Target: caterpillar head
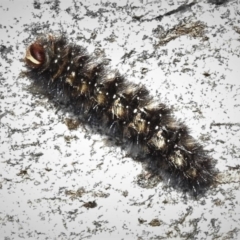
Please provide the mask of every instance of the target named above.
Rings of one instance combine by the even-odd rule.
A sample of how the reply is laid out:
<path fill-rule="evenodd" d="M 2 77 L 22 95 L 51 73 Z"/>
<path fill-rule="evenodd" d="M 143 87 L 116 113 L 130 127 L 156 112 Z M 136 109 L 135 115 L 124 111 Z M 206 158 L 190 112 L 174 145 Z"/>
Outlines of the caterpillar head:
<path fill-rule="evenodd" d="M 45 64 L 46 60 L 46 55 L 45 50 L 42 44 L 38 43 L 32 43 L 27 49 L 25 59 L 24 59 L 27 66 L 29 66 L 31 68 L 39 68 L 43 66 Z"/>

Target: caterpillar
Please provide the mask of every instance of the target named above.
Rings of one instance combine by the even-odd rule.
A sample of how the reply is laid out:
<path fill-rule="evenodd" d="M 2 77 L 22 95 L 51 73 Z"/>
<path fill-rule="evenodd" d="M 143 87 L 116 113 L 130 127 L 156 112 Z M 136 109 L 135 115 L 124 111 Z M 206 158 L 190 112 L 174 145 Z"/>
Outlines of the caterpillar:
<path fill-rule="evenodd" d="M 144 85 L 138 85 L 130 82 L 116 70 L 112 70 L 105 59 L 97 56 L 93 53 L 89 54 L 85 48 L 75 44 L 70 43 L 65 35 L 62 34 L 58 36 L 50 35 L 40 36 L 32 43 L 27 48 L 24 60 L 26 67 L 25 76 L 32 80 L 32 84 L 34 84 L 41 88 L 46 95 L 58 101 L 63 101 L 70 104 L 75 114 L 83 121 L 93 126 L 96 124 L 101 127 L 104 132 L 121 140 L 122 144 L 131 146 L 131 154 L 140 158 L 147 159 L 149 169 L 155 174 L 166 175 L 173 187 L 177 186 L 196 195 L 203 192 L 213 184 L 216 175 L 215 164 L 215 160 L 207 154 L 202 145 L 195 140 L 190 134 L 188 127 L 182 122 L 177 121 L 174 117 L 171 109 L 164 104 L 154 99 Z"/>

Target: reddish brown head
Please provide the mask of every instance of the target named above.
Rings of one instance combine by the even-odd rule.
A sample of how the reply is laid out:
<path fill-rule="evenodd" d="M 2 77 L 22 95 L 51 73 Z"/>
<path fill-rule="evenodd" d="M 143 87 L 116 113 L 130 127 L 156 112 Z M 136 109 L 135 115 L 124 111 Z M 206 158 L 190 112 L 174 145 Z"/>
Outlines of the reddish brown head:
<path fill-rule="evenodd" d="M 38 68 L 42 66 L 45 62 L 46 58 L 45 54 L 45 50 L 43 46 L 41 44 L 37 43 L 33 43 L 28 47 L 25 58 L 25 61 L 27 65 L 33 68 Z"/>

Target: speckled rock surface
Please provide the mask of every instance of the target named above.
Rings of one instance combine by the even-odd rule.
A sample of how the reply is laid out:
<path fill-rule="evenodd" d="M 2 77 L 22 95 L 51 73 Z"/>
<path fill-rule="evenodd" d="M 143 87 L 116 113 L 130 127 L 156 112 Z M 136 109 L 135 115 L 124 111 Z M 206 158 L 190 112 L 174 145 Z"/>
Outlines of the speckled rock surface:
<path fill-rule="evenodd" d="M 0 108 L 0 239 L 7 239 L 188 239 L 239 239 L 240 210 L 239 195 L 240 167 L 239 163 L 240 157 L 240 89 L 239 85 L 240 47 L 240 7 L 237 1 L 167 1 L 120 1 L 20 1 L 14 0 L 0 2 L 0 97 L 1 101 Z M 199 139 L 217 162 L 216 166 L 219 171 L 219 183 L 212 187 L 205 195 L 195 199 L 179 190 L 172 188 L 160 180 L 149 176 L 140 162 L 133 160 L 118 143 L 117 139 L 110 138 L 103 133 L 96 131 L 81 123 L 75 130 L 72 114 L 63 106 L 58 106 L 40 94 L 35 94 L 29 90 L 29 79 L 20 77 L 20 73 L 24 69 L 22 61 L 27 45 L 35 39 L 36 34 L 54 32 L 65 31 L 70 40 L 87 48 L 90 52 L 96 49 L 110 59 L 112 68 L 116 68 L 131 81 L 145 84 L 152 94 L 174 109 L 176 117 L 186 122 L 195 138 Z"/>

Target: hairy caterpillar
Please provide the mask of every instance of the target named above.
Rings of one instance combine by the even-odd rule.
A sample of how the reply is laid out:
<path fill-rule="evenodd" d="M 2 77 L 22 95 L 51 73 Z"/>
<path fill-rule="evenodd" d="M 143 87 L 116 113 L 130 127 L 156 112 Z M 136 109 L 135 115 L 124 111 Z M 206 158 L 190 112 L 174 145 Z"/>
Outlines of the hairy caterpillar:
<path fill-rule="evenodd" d="M 111 70 L 103 59 L 97 58 L 94 54 L 90 54 L 82 47 L 74 44 L 70 44 L 64 35 L 58 36 L 40 36 L 27 49 L 24 61 L 28 70 L 24 74 L 34 81 L 32 82 L 42 88 L 48 96 L 69 102 L 73 108 L 75 113 L 83 120 L 92 124 L 98 123 L 106 132 L 122 139 L 122 142 L 131 143 L 132 148 L 139 156 L 143 156 L 148 159 L 154 173 L 163 173 L 170 179 L 172 183 L 185 189 L 190 189 L 192 193 L 197 194 L 211 185 L 214 181 L 216 173 L 213 159 L 207 155 L 202 146 L 190 135 L 187 127 L 182 123 L 175 120 L 170 109 L 162 103 L 153 100 L 148 91 L 143 85 L 137 85 L 129 82 L 116 70 Z"/>

